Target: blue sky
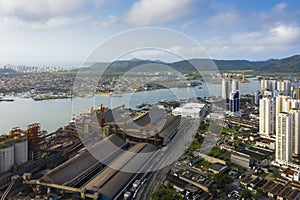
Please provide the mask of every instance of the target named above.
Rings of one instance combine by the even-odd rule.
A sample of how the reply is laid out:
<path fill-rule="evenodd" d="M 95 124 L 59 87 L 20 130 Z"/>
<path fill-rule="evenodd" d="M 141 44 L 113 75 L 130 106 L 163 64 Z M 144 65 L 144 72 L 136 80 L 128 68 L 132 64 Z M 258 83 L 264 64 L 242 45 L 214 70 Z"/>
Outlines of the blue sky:
<path fill-rule="evenodd" d="M 231 0 L 219 1 L 197 0 L 138 0 L 134 1 L 112 0 L 30 0 L 30 6 L 27 0 L 0 0 L 0 64 L 42 64 L 81 63 L 97 45 L 112 36 L 126 30 L 151 26 L 172 29 L 184 33 L 197 41 L 207 52 L 210 57 L 218 59 L 236 59 L 263 60 L 271 58 L 280 58 L 299 54 L 300 40 L 300 1 L 245 1 Z M 188 57 L 197 57 L 197 54 L 192 54 Z"/>

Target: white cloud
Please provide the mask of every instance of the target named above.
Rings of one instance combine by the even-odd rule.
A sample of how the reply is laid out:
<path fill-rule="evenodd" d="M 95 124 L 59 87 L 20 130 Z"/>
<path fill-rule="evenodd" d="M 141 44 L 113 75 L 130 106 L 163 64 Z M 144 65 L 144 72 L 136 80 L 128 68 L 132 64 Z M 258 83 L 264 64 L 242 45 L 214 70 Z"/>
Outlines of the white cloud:
<path fill-rule="evenodd" d="M 45 28 L 63 26 L 72 23 L 74 18 L 74 22 L 78 21 L 83 20 L 84 0 L 30 0 L 30 2 L 27 0 L 0 0 L 0 17 L 3 21 L 3 19 L 8 18 L 12 21 L 14 20 L 29 24 L 32 27 L 36 27 L 40 28 L 45 27 Z"/>
<path fill-rule="evenodd" d="M 186 30 L 190 27 L 196 23 L 196 21 L 194 20 L 188 20 L 182 24 L 181 29 L 181 30 L 185 31 Z"/>
<path fill-rule="evenodd" d="M 232 11 L 223 11 L 213 16 L 208 19 L 208 24 L 211 25 L 217 26 L 224 25 L 235 25 L 239 20 L 239 16 L 236 12 Z"/>
<path fill-rule="evenodd" d="M 161 24 L 173 21 L 185 15 L 189 10 L 189 9 L 192 5 L 192 0 L 140 0 L 136 2 L 135 2 L 132 7 L 127 16 L 127 22 L 131 24 L 138 25 L 144 25 Z"/>
<path fill-rule="evenodd" d="M 88 17 L 89 16 L 77 16 L 79 17 L 68 18 L 70 17 L 53 18 L 43 22 L 37 22 L 31 23 L 31 27 L 35 29 L 52 29 L 66 26 L 68 25 L 77 24 L 77 23 L 85 21 Z"/>
<path fill-rule="evenodd" d="M 117 17 L 113 15 L 109 15 L 109 17 L 105 20 L 101 22 L 101 26 L 105 28 L 106 28 L 117 23 L 119 21 L 118 17 Z"/>
<path fill-rule="evenodd" d="M 256 45 L 260 46 L 264 46 L 268 47 L 273 46 L 283 46 L 294 45 L 299 44 L 300 38 L 300 30 L 298 26 L 292 25 L 279 24 L 269 29 L 253 32 L 248 32 L 236 34 L 233 36 L 231 41 L 235 44 L 239 44 L 252 46 Z"/>
<path fill-rule="evenodd" d="M 171 52 L 175 54 L 181 54 L 183 50 L 184 49 L 180 46 L 175 46 L 173 47 L 172 47 L 168 50 Z"/>
<path fill-rule="evenodd" d="M 285 9 L 286 7 L 287 9 L 288 4 L 285 2 L 281 2 L 283 3 L 280 3 L 274 6 L 273 9 L 275 11 L 281 11 Z"/>
<path fill-rule="evenodd" d="M 234 34 L 228 37 L 213 37 L 204 41 L 203 44 L 209 53 L 214 57 L 226 57 L 231 55 L 236 57 L 240 56 L 249 57 L 258 57 L 262 55 L 270 54 L 274 53 L 275 54 L 287 52 L 291 49 L 291 46 L 300 46 L 300 29 L 298 26 L 289 24 L 278 24 L 268 29 L 259 30 L 251 32 L 242 32 Z"/>

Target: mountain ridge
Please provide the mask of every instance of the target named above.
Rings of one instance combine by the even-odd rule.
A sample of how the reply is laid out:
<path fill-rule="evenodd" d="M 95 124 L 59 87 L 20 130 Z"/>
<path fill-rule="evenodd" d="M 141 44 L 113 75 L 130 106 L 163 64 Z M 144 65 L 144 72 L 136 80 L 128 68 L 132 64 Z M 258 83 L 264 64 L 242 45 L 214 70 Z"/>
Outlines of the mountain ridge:
<path fill-rule="evenodd" d="M 178 61 L 169 63 L 158 60 L 144 60 L 136 58 L 129 60 L 118 60 L 111 63 L 97 62 L 90 66 L 89 69 L 104 68 L 108 66 L 107 72 L 126 72 L 132 69 L 137 66 L 141 65 L 150 64 L 161 64 L 166 65 L 171 67 L 175 70 L 182 72 L 191 72 L 196 71 L 195 66 L 197 67 L 197 70 L 206 70 L 212 67 L 217 66 L 217 70 L 252 70 L 258 72 L 300 72 L 300 55 L 295 55 L 280 59 L 270 59 L 262 61 L 251 61 L 242 59 L 240 60 L 233 60 L 203 59 L 197 58 L 185 60 Z"/>

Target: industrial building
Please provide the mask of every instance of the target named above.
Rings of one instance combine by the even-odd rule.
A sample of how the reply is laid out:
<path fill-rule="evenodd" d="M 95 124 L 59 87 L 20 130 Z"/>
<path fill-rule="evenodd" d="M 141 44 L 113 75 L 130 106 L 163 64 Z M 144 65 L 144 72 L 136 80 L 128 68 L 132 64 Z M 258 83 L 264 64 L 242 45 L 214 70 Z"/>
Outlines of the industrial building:
<path fill-rule="evenodd" d="M 14 165 L 20 165 L 28 161 L 28 142 L 27 138 L 21 138 L 17 140 L 12 140 L 2 137 L 6 137 L 7 136 L 2 136 L 0 144 L 0 174 L 4 173 L 10 170 L 11 170 Z"/>
<path fill-rule="evenodd" d="M 0 173 L 3 173 L 8 171 L 13 167 L 14 163 L 14 144 L 10 144 L 6 146 L 3 146 L 0 150 Z"/>
<path fill-rule="evenodd" d="M 15 182 L 9 180 L 16 174 L 43 172 L 43 176 L 37 180 L 31 179 L 31 175 L 26 176 L 22 183 L 36 195 L 44 195 L 50 198 L 64 194 L 66 198 L 78 198 L 101 199 L 116 199 L 121 198 L 129 185 L 139 177 L 146 175 L 149 171 L 149 167 L 155 168 L 157 164 L 157 154 L 162 155 L 168 151 L 159 152 L 158 149 L 168 144 L 176 135 L 179 129 L 186 119 L 180 116 L 167 115 L 159 110 L 151 111 L 137 115 L 132 118 L 128 110 L 122 108 L 108 109 L 101 106 L 100 109 L 92 110 L 90 113 L 82 115 L 81 118 L 74 119 L 71 123 L 63 128 L 58 129 L 56 132 L 45 135 L 40 129 L 40 125 L 38 123 L 29 125 L 27 130 L 14 129 L 8 138 L 14 137 L 18 137 L 18 140 L 7 140 L 14 142 L 8 143 L 3 143 L 0 149 L 2 152 L 0 160 L 0 166 L 4 173 L 0 177 L 0 188 L 9 187 L 4 195 L 8 195 L 11 189 L 15 187 Z M 16 165 L 21 165 L 14 173 L 6 172 Z M 124 120 L 124 111 L 128 113 L 130 117 L 129 120 Z M 83 148 L 83 144 L 88 144 Z"/>
<path fill-rule="evenodd" d="M 166 115 L 162 110 L 158 109 L 153 111 L 147 112 L 133 118 L 129 115 L 129 111 L 122 109 L 119 108 L 106 110 L 100 114 L 97 115 L 98 120 L 101 127 L 104 135 L 107 136 L 114 134 L 119 135 L 124 141 L 128 140 L 134 143 L 146 142 L 158 146 L 163 146 L 169 143 L 176 133 L 181 124 L 184 117 L 180 116 L 174 116 Z M 193 108 L 203 108 L 205 104 L 190 104 L 195 106 Z M 198 116 L 199 115 L 199 111 L 196 110 Z"/>
<path fill-rule="evenodd" d="M 111 136 L 99 142 L 90 149 L 83 152 L 70 159 L 47 173 L 41 180 L 46 182 L 60 184 L 60 185 L 75 186 L 77 185 L 89 175 L 102 168 L 104 168 L 103 164 L 98 161 L 101 160 L 104 162 L 110 162 L 104 159 L 110 159 L 112 160 L 121 154 L 122 150 L 120 148 L 126 143 L 119 138 L 119 137 L 115 135 L 111 135 Z M 112 144 L 116 145 L 115 148 L 120 150 L 117 152 L 111 151 Z M 93 157 L 97 154 L 97 158 Z M 93 152 L 93 155 L 89 152 Z"/>
<path fill-rule="evenodd" d="M 116 199 L 121 196 L 128 185 L 133 182 L 138 175 L 146 172 L 156 154 L 157 147 L 151 144 L 145 143 L 140 143 L 127 146 L 117 135 L 113 135 L 96 145 L 94 150 L 103 155 L 106 163 L 100 162 L 89 153 L 85 151 L 50 171 L 38 181 L 32 180 L 25 181 L 25 184 L 29 184 L 33 188 L 39 185 L 50 191 L 60 191 L 62 190 L 76 194 L 81 192 L 81 196 L 96 199 Z M 125 150 L 120 149 L 114 152 L 108 152 L 110 141 L 109 140 L 119 143 L 120 147 L 124 145 L 129 148 Z"/>
<path fill-rule="evenodd" d="M 92 193 L 97 193 L 101 195 L 101 199 L 115 199 L 119 195 L 120 195 L 125 186 L 126 186 L 139 171 L 142 171 L 142 168 L 152 159 L 155 154 L 156 147 L 150 144 L 142 143 L 138 143 L 128 150 L 130 151 L 125 152 L 116 160 L 108 167 L 97 175 L 93 180 L 86 184 L 85 188 L 87 192 Z"/>
<path fill-rule="evenodd" d="M 241 166 L 247 168 L 251 167 L 253 163 L 253 161 L 249 155 L 238 152 L 232 152 L 231 155 L 231 162 L 233 163 Z"/>
<path fill-rule="evenodd" d="M 202 116 L 203 112 L 203 111 L 205 104 L 197 103 L 187 103 L 180 107 L 175 108 L 172 112 L 173 115 L 176 116 L 188 117 L 195 118 L 200 118 Z"/>

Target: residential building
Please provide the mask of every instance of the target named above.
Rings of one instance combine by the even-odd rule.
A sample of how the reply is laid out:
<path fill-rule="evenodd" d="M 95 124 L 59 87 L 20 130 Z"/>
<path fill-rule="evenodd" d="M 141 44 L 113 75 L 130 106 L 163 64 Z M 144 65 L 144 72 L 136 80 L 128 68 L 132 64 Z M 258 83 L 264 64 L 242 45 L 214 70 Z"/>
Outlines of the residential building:
<path fill-rule="evenodd" d="M 227 79 L 223 79 L 222 82 L 222 98 L 226 100 L 227 99 L 229 98 L 229 81 Z"/>
<path fill-rule="evenodd" d="M 291 92 L 291 81 L 289 80 L 281 80 L 277 82 L 277 90 L 279 90 L 280 94 L 284 95 L 291 96 L 292 92 L 291 94 L 292 90 Z"/>
<path fill-rule="evenodd" d="M 238 115 L 239 115 L 240 111 L 240 98 L 239 91 L 232 91 L 229 98 L 229 110 L 231 114 L 235 116 Z"/>
<path fill-rule="evenodd" d="M 295 155 L 299 155 L 300 153 L 300 110 L 298 109 L 292 109 L 291 111 L 290 109 L 291 119 L 291 132 L 292 152 Z"/>
<path fill-rule="evenodd" d="M 274 99 L 269 96 L 267 97 L 262 97 L 264 98 L 260 99 L 259 116 L 259 132 L 262 136 L 269 137 L 275 134 L 275 110 Z"/>
<path fill-rule="evenodd" d="M 291 125 L 292 119 L 291 114 L 284 112 L 282 112 L 277 115 L 276 132 L 276 153 L 275 158 L 276 156 L 276 162 L 283 164 L 285 164 L 291 161 L 292 155 L 292 123 Z"/>
<path fill-rule="evenodd" d="M 253 104 L 257 106 L 259 106 L 260 101 L 260 97 L 261 95 L 259 90 L 255 91 L 253 93 Z"/>
<path fill-rule="evenodd" d="M 295 97 L 296 99 L 300 99 L 300 85 L 299 87 L 295 89 Z"/>
<path fill-rule="evenodd" d="M 239 91 L 240 89 L 240 84 L 239 80 L 235 79 L 233 79 L 232 82 L 232 91 Z"/>

